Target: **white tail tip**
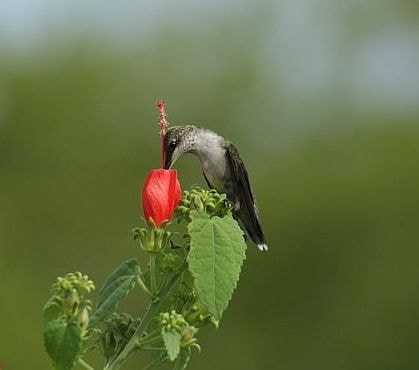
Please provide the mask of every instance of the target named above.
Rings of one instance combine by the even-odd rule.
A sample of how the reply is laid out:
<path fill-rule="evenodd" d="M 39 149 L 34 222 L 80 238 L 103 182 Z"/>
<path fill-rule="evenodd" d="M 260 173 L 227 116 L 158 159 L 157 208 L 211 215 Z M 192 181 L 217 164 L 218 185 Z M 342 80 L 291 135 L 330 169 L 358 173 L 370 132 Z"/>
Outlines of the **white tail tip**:
<path fill-rule="evenodd" d="M 268 249 L 268 245 L 266 244 L 258 244 L 257 246 L 260 251 L 267 251 Z"/>

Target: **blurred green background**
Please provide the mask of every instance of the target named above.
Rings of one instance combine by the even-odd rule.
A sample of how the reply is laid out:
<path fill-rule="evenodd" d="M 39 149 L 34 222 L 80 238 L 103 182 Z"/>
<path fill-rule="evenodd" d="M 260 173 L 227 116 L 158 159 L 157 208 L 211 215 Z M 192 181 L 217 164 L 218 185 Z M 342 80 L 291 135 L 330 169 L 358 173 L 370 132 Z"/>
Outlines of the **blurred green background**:
<path fill-rule="evenodd" d="M 265 254 L 250 245 L 240 283 L 218 331 L 208 327 L 199 334 L 203 352 L 194 356 L 189 369 L 372 370 L 419 369 L 419 3 L 415 1 L 349 1 L 317 0 L 244 1 L 111 2 L 4 0 L 0 4 L 0 358 L 5 370 L 46 369 L 51 368 L 43 348 L 41 311 L 55 277 L 77 269 L 87 274 L 100 286 L 109 272 L 127 257 L 141 256 L 130 236 L 130 229 L 140 224 L 140 188 L 148 170 L 159 166 L 159 143 L 155 100 L 165 99 L 171 124 L 193 123 L 212 128 L 237 144 L 250 173 L 271 249 Z M 197 159 L 187 156 L 177 163 L 184 189 L 203 182 Z M 140 295 L 133 294 L 121 308 L 137 313 L 144 306 Z M 139 370 L 148 360 L 136 356 L 126 368 Z M 99 368 L 99 357 L 92 356 L 87 359 Z"/>

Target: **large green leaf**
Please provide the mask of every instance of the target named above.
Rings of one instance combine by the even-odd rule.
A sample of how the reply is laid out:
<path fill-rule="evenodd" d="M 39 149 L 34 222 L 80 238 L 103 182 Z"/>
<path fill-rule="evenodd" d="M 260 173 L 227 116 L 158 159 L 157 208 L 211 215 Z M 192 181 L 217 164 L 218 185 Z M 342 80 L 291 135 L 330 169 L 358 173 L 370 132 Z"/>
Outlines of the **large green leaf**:
<path fill-rule="evenodd" d="M 190 214 L 192 221 L 188 226 L 188 232 L 191 238 L 190 249 L 188 260 L 189 269 L 194 277 L 195 285 L 200 301 L 207 306 L 210 313 L 218 320 L 221 318 L 223 312 L 226 308 L 238 281 L 241 267 L 245 258 L 246 245 L 243 236 L 243 232 L 235 220 L 230 217 L 210 217 L 204 213 L 193 210 Z"/>
<path fill-rule="evenodd" d="M 136 259 L 131 259 L 124 262 L 114 271 L 110 275 L 105 282 L 99 293 L 96 308 L 97 308 L 90 320 L 89 326 L 92 327 L 106 319 L 116 308 L 122 299 L 125 298 L 134 287 L 136 281 L 140 274 L 140 267 Z"/>
<path fill-rule="evenodd" d="M 162 332 L 161 332 L 165 347 L 170 361 L 174 361 L 177 357 L 179 355 L 181 342 L 181 336 L 178 332 L 170 330 L 166 330 L 165 328 L 162 328 Z"/>
<path fill-rule="evenodd" d="M 46 325 L 44 335 L 44 341 L 46 349 L 54 364 L 54 367 L 59 370 L 68 370 L 72 369 L 81 352 L 82 344 L 82 332 L 77 322 L 73 321 L 67 322 L 63 319 L 57 319 L 48 322 Z"/>

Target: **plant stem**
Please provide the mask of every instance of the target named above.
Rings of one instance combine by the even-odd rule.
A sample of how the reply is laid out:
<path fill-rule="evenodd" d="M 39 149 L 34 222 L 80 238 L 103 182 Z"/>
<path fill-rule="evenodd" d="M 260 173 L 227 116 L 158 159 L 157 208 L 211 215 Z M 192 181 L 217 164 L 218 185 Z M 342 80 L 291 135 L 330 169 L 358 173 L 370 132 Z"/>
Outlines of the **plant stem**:
<path fill-rule="evenodd" d="M 134 334 L 125 346 L 124 348 L 112 363 L 105 367 L 106 370 L 115 370 L 120 369 L 124 362 L 126 361 L 130 354 L 140 346 L 140 339 L 144 332 L 147 328 L 150 321 L 158 312 L 160 300 L 165 298 L 170 292 L 173 287 L 187 266 L 187 262 L 185 260 L 178 270 L 172 277 L 169 281 L 162 289 L 155 300 L 148 306 L 144 315 L 141 321 Z"/>
<path fill-rule="evenodd" d="M 159 287 L 159 291 L 163 288 L 167 281 L 169 274 L 167 270 L 166 270 L 163 280 L 160 285 Z"/>
<path fill-rule="evenodd" d="M 181 358 L 179 354 L 176 360 L 175 364 L 173 368 L 173 370 L 180 370 L 181 368 Z"/>
<path fill-rule="evenodd" d="M 159 342 L 161 339 L 161 330 L 159 327 L 157 332 L 152 334 L 148 334 L 145 338 L 141 340 L 141 348 L 146 345 L 150 345 Z"/>
<path fill-rule="evenodd" d="M 159 347 L 141 347 L 141 350 L 156 351 L 162 351 L 167 349 L 160 347 Z"/>
<path fill-rule="evenodd" d="M 95 369 L 88 364 L 81 358 L 78 359 L 78 364 L 85 369 L 89 370 L 93 370 Z"/>
<path fill-rule="evenodd" d="M 137 279 L 137 283 L 147 295 L 151 298 L 153 298 L 153 295 L 147 287 L 141 277 L 139 276 Z"/>
<path fill-rule="evenodd" d="M 159 302 L 157 301 L 149 305 L 143 317 L 139 326 L 136 330 L 134 334 L 125 346 L 124 348 L 112 363 L 104 369 L 110 370 L 114 370 L 119 369 L 126 360 L 131 353 L 138 347 L 139 343 L 139 338 L 143 333 L 147 326 L 151 318 L 156 314 L 158 310 Z"/>
<path fill-rule="evenodd" d="M 151 291 L 154 297 L 157 293 L 156 273 L 156 257 L 155 253 L 151 253 L 150 256 L 150 277 L 151 287 Z"/>
<path fill-rule="evenodd" d="M 159 294 L 159 298 L 165 298 L 179 278 L 181 277 L 184 271 L 187 267 L 187 264 L 186 259 L 179 268 L 177 272 L 173 274 L 171 278 L 167 284 L 162 288 Z"/>
<path fill-rule="evenodd" d="M 163 358 L 158 358 L 154 360 L 146 366 L 143 370 L 148 370 L 156 367 L 163 363 L 163 362 L 167 360 L 167 357 Z"/>

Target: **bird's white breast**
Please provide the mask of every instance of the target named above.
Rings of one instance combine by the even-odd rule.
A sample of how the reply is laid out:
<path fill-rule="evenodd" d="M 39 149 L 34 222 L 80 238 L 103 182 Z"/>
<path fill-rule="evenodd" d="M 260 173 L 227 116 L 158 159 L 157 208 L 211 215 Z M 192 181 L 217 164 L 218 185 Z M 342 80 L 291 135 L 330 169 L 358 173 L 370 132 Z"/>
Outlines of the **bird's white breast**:
<path fill-rule="evenodd" d="M 214 188 L 220 191 L 224 191 L 224 182 L 223 180 L 226 175 L 227 166 L 224 147 L 222 146 L 223 140 L 221 137 L 211 132 L 206 132 L 205 134 L 200 136 L 196 143 L 197 153 L 202 165 L 203 170 L 207 179 Z"/>

